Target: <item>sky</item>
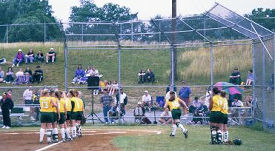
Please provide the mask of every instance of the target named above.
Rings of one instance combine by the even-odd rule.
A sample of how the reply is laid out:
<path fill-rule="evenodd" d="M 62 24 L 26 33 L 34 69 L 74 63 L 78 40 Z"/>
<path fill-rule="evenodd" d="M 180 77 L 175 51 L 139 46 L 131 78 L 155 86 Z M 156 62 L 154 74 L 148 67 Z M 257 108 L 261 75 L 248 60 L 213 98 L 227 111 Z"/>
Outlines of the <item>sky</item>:
<path fill-rule="evenodd" d="M 189 16 L 195 14 L 200 14 L 208 10 L 217 2 L 226 7 L 242 15 L 249 13 L 255 8 L 268 8 L 275 9 L 275 0 L 177 0 L 177 15 L 185 16 Z M 172 0 L 91 0 L 99 7 L 100 7 L 107 3 L 114 3 L 123 6 L 129 7 L 132 13 L 138 13 L 138 19 L 146 20 L 155 17 L 156 15 L 160 15 L 166 17 L 171 17 L 171 7 Z M 68 22 L 71 11 L 71 6 L 79 6 L 80 4 L 79 0 L 49 0 L 49 4 L 52 5 L 52 9 L 54 12 L 54 16 L 59 20 L 64 22 Z"/>

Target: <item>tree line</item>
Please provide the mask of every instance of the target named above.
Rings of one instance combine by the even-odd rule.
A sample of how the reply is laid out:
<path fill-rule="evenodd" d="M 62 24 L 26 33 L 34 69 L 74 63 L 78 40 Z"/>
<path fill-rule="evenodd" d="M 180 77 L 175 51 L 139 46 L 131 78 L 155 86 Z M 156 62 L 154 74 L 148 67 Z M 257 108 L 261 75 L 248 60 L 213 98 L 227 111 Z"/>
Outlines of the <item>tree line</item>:
<path fill-rule="evenodd" d="M 6 1 L 0 2 L 0 11 L 1 15 L 0 20 L 0 25 L 13 24 L 12 26 L 0 26 L 0 41 L 18 42 L 22 41 L 26 42 L 31 41 L 36 41 L 40 42 L 45 41 L 57 41 L 62 40 L 64 28 L 53 15 L 52 9 L 47 0 L 10 0 Z M 150 22 L 138 22 L 121 24 L 110 24 L 106 25 L 90 24 L 71 24 L 65 29 L 66 33 L 77 34 L 88 34 L 92 35 L 83 37 L 79 36 L 71 36 L 75 39 L 70 40 L 80 40 L 82 37 L 84 41 L 101 40 L 108 40 L 113 39 L 113 37 L 107 36 L 91 36 L 94 34 L 125 34 L 120 37 L 125 40 L 152 41 L 166 41 L 170 36 L 169 32 L 171 31 L 171 20 L 161 20 L 162 16 L 157 15 Z M 138 20 L 138 13 L 131 13 L 130 8 L 111 3 L 106 4 L 101 7 L 99 7 L 91 1 L 84 0 L 80 0 L 81 5 L 72 7 L 72 9 L 69 20 L 72 22 L 112 22 L 114 23 Z M 189 33 L 183 32 L 176 34 L 176 38 L 178 42 L 198 40 L 203 40 L 201 36 L 196 33 L 206 34 L 209 39 L 233 39 L 244 38 L 242 35 L 230 29 L 213 30 L 209 31 L 198 30 L 196 31 L 191 29 L 198 29 L 218 27 L 224 26 L 210 19 L 202 19 L 201 16 L 193 16 L 185 19 L 181 16 L 179 16 L 176 22 L 176 31 L 190 31 Z M 251 13 L 244 16 L 275 32 L 275 9 L 270 9 L 256 8 Z M 158 32 L 161 34 L 136 34 L 132 37 L 131 33 L 154 33 Z M 28 24 L 28 26 L 23 26 L 19 24 Z M 54 24 L 42 24 L 44 23 L 56 23 Z"/>

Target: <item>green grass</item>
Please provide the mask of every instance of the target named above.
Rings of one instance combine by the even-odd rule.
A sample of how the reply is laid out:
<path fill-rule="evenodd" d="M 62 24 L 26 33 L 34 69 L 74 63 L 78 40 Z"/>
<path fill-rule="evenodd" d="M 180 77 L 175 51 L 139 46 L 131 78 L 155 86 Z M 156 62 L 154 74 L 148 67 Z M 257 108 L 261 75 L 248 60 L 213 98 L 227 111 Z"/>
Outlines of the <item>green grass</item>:
<path fill-rule="evenodd" d="M 126 136 L 120 136 L 116 137 L 113 141 L 114 144 L 123 150 L 140 151 L 156 151 L 154 150 L 162 151 L 173 150 L 177 151 L 184 150 L 211 151 L 215 150 L 224 151 L 253 151 L 251 150 L 260 151 L 271 151 L 275 150 L 275 145 L 274 143 L 275 139 L 275 135 L 266 132 L 260 131 L 256 131 L 248 128 L 238 127 L 234 127 L 229 129 L 230 139 L 240 137 L 244 143 L 240 146 L 222 145 L 209 145 L 210 140 L 209 131 L 209 127 L 188 127 L 189 131 L 189 138 L 185 140 L 183 136 L 178 130 L 175 138 L 170 138 L 169 135 L 170 131 L 170 127 L 146 127 L 147 130 L 159 130 L 159 129 L 163 131 L 163 133 L 159 135 L 151 134 L 146 135 Z"/>

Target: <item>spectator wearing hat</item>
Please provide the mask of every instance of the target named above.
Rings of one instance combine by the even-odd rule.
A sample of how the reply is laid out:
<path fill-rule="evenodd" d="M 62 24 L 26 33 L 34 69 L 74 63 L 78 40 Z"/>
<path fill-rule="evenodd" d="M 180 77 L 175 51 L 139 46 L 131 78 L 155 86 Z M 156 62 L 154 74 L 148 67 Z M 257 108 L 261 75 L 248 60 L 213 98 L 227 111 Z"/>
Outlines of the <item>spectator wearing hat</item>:
<path fill-rule="evenodd" d="M 109 111 L 111 108 L 113 102 L 113 98 L 109 95 L 107 89 L 104 89 L 103 92 L 103 96 L 101 96 L 100 101 L 101 105 L 102 104 L 104 119 L 106 124 L 108 124 L 109 122 L 113 122 L 108 120 L 108 116 L 107 115 Z"/>
<path fill-rule="evenodd" d="M 146 90 L 145 89 L 144 94 L 142 97 L 142 103 L 145 108 L 148 108 L 149 111 L 151 111 L 152 103 L 152 98 L 148 91 Z"/>
<path fill-rule="evenodd" d="M 24 62 L 24 52 L 23 54 L 22 49 L 19 49 L 18 52 L 13 60 L 13 64 L 12 66 L 13 68 L 16 64 L 17 67 L 22 63 Z"/>
<path fill-rule="evenodd" d="M 33 82 L 37 82 L 40 83 L 43 79 L 43 70 L 39 67 L 41 66 L 37 66 L 35 71 L 33 75 Z"/>
<path fill-rule="evenodd" d="M 229 82 L 236 85 L 240 85 L 241 83 L 241 75 L 238 68 L 236 67 L 235 67 L 230 77 Z"/>
<path fill-rule="evenodd" d="M 30 51 L 25 55 L 25 61 L 26 65 L 28 63 L 33 63 L 34 61 L 34 54 L 33 49 L 28 50 Z"/>
<path fill-rule="evenodd" d="M 55 48 L 50 48 L 49 52 L 46 54 L 46 63 L 52 62 L 53 64 L 55 62 L 56 58 L 56 53 L 54 49 Z"/>
<path fill-rule="evenodd" d="M 181 99 L 185 102 L 188 107 L 190 106 L 190 101 L 192 94 L 191 88 L 187 86 L 185 81 L 182 81 L 183 86 L 181 88 L 179 91 L 179 94 L 178 94 L 180 98 Z M 187 112 L 187 110 L 184 110 L 185 115 Z"/>

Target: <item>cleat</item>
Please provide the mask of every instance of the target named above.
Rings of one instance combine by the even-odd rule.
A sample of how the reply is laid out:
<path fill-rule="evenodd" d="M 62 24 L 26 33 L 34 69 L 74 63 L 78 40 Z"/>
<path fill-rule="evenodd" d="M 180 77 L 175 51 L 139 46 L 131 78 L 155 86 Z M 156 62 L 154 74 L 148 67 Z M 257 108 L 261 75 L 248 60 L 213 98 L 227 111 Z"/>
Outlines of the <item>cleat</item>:
<path fill-rule="evenodd" d="M 188 131 L 187 129 L 184 133 L 185 139 L 189 138 L 188 137 Z"/>
<path fill-rule="evenodd" d="M 171 132 L 170 137 L 175 137 L 175 134 L 174 136 Z"/>

